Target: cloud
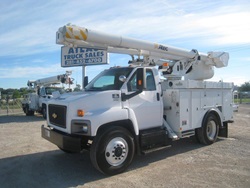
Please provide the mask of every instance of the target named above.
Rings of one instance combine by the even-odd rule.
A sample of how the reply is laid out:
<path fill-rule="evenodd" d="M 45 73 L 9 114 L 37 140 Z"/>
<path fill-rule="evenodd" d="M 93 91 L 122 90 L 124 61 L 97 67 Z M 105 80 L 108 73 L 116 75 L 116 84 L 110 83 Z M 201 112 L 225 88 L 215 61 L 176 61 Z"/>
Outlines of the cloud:
<path fill-rule="evenodd" d="M 164 41 L 190 39 L 190 43 L 194 40 L 198 40 L 202 43 L 216 45 L 229 45 L 245 43 L 250 41 L 250 38 L 247 32 L 250 30 L 250 20 L 245 18 L 250 17 L 249 8 L 249 3 L 244 6 L 240 5 L 241 1 L 237 4 L 233 3 L 229 4 L 225 1 L 202 3 L 204 2 L 198 1 L 176 2 L 172 3 L 165 1 L 154 1 L 142 3 L 141 1 L 137 1 L 121 8 L 115 9 L 112 10 L 113 15 L 112 19 L 97 19 L 93 20 L 89 23 L 80 22 L 76 24 L 83 26 L 87 25 L 91 28 L 111 33 L 113 33 L 151 40 Z M 129 14 L 124 13 L 126 9 L 130 9 Z"/>
<path fill-rule="evenodd" d="M 246 50 L 249 49 L 250 39 L 249 30 L 250 32 L 250 3 L 246 0 L 242 0 L 230 2 L 224 0 L 216 1 L 208 1 L 204 2 L 199 0 L 185 1 L 156 0 L 152 1 L 146 0 L 108 1 L 110 0 L 90 1 L 69 1 L 63 0 L 59 2 L 55 0 L 47 1 L 37 1 L 23 0 L 19 2 L 10 2 L 6 0 L 0 1 L 0 50 L 0 78 L 20 78 L 35 79 L 63 73 L 66 70 L 57 63 L 60 56 L 60 46 L 55 44 L 55 35 L 58 28 L 70 22 L 77 25 L 109 33 L 141 39 L 189 49 L 207 50 L 219 49 L 232 51 L 242 49 Z M 230 63 L 234 61 L 236 62 L 233 68 L 241 67 L 245 66 L 237 62 L 250 62 L 248 57 L 239 56 L 246 59 L 237 59 L 237 52 L 230 56 Z M 87 74 L 93 76 L 106 67 L 101 67 L 87 67 Z M 123 58 L 112 58 L 110 66 L 124 64 L 119 61 Z M 72 68 L 74 74 L 81 79 L 81 67 Z M 222 70 L 218 75 L 229 80 L 232 76 L 228 76 Z M 243 80 L 238 77 L 234 79 Z M 246 74 L 245 79 L 248 78 Z"/>
<path fill-rule="evenodd" d="M 61 68 L 62 67 L 58 64 L 52 64 L 54 65 L 46 66 L 32 66 L 34 67 L 28 66 L 19 66 L 4 68 L 0 68 L 0 73 L 1 71 L 0 78 L 27 78 L 36 77 L 36 79 L 38 74 L 40 75 L 38 76 L 43 76 L 56 74 L 60 72 L 65 71 L 65 69 Z"/>
<path fill-rule="evenodd" d="M 250 38 L 248 32 L 250 29 L 250 20 L 245 18 L 250 18 L 249 7 L 249 3 L 245 6 L 239 6 L 234 4 L 228 5 L 228 1 L 223 1 L 206 3 L 199 1 L 189 2 L 178 1 L 174 2 L 159 0 L 157 1 L 134 1 L 112 2 L 112 8 L 109 1 L 100 1 L 100 3 L 92 2 L 74 1 L 74 3 L 67 1 L 61 1 L 59 4 L 58 1 L 37 2 L 30 7 L 31 1 L 23 1 L 19 3 L 13 3 L 0 9 L 3 13 L 1 16 L 1 24 L 0 39 L 0 56 L 15 55 L 20 56 L 45 52 L 59 51 L 59 49 L 55 42 L 55 34 L 58 28 L 69 22 L 79 25 L 106 32 L 134 37 L 155 42 L 156 41 L 160 42 L 175 41 L 199 42 L 208 45 L 230 45 L 250 42 Z"/>
<path fill-rule="evenodd" d="M 219 15 L 208 17 L 202 18 L 195 22 L 193 23 L 200 26 L 206 30 L 206 33 L 210 33 L 208 34 L 214 37 L 210 40 L 210 42 L 215 44 L 216 45 L 226 45 L 250 43 L 250 37 L 249 33 L 250 29 L 250 19 L 246 19 L 246 18 L 250 18 L 250 12 L 239 12 L 237 13 L 232 13 L 223 15 Z"/>

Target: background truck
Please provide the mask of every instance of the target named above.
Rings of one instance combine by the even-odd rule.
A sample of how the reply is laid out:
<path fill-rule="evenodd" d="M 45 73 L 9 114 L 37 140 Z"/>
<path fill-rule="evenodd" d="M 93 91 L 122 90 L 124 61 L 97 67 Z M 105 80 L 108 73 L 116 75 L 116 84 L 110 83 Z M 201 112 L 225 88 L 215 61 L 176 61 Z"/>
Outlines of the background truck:
<path fill-rule="evenodd" d="M 167 147 L 175 140 L 191 136 L 195 136 L 200 143 L 207 145 L 214 143 L 218 136 L 227 137 L 228 133 L 228 123 L 233 122 L 232 91 L 233 83 L 203 81 L 212 77 L 214 73 L 214 66 L 218 68 L 228 66 L 229 53 L 223 52 L 210 52 L 206 54 L 200 53 L 196 50 L 187 50 L 159 44 L 100 32 L 72 25 L 66 25 L 57 31 L 57 43 L 71 46 L 76 48 L 93 47 L 106 50 L 111 53 L 130 54 L 132 58 L 128 67 L 115 67 L 105 70 L 99 74 L 85 87 L 84 91 L 56 97 L 48 101 L 47 118 L 47 126 L 42 125 L 42 137 L 58 146 L 62 150 L 66 152 L 78 152 L 89 149 L 91 161 L 95 168 L 105 174 L 113 175 L 124 171 L 131 163 L 135 154 L 143 154 Z"/>
<path fill-rule="evenodd" d="M 72 85 L 73 84 L 72 79 L 70 76 L 72 74 L 71 71 L 68 71 L 64 74 L 58 75 L 46 78 L 40 79 L 33 81 L 29 80 L 27 84 L 29 88 L 33 91 L 33 93 L 29 93 L 24 96 L 24 100 L 22 102 L 22 106 L 24 113 L 28 116 L 33 116 L 35 111 L 41 113 L 46 120 L 46 102 L 52 98 L 52 93 L 56 91 L 59 91 L 60 93 L 64 93 L 65 91 L 63 87 L 59 87 L 55 85 L 60 83 Z"/>

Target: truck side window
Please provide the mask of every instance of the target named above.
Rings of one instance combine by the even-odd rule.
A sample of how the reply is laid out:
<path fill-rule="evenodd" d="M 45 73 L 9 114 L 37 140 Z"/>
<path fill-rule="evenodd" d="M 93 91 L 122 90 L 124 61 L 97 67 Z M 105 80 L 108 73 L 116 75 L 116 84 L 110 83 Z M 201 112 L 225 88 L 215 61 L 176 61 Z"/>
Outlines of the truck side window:
<path fill-rule="evenodd" d="M 137 91 L 137 70 L 130 79 L 127 84 L 128 90 L 128 92 L 135 91 Z"/>
<path fill-rule="evenodd" d="M 40 96 L 45 96 L 46 95 L 45 90 L 45 88 L 43 86 L 40 90 Z"/>
<path fill-rule="evenodd" d="M 153 73 L 151 69 L 147 69 L 146 72 L 146 90 L 150 91 L 155 90 L 156 90 L 155 80 L 154 77 Z"/>

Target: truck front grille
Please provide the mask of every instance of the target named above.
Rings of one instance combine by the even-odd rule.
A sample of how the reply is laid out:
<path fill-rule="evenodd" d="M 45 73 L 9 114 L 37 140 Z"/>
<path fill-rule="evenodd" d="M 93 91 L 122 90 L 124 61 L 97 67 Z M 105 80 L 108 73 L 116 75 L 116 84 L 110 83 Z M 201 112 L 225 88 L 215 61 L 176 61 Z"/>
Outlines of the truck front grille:
<path fill-rule="evenodd" d="M 66 117 L 67 107 L 65 106 L 58 105 L 54 105 L 50 104 L 48 109 L 49 111 L 49 119 L 50 123 L 51 123 L 57 126 L 64 128 L 66 128 Z"/>

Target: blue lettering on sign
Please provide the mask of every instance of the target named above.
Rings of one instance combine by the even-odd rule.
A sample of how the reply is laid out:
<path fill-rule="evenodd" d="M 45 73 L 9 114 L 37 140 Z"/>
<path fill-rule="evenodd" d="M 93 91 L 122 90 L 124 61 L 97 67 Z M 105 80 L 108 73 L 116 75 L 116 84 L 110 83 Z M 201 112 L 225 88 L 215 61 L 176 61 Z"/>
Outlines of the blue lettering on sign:
<path fill-rule="evenodd" d="M 62 66 L 72 66 L 70 65 L 76 66 L 87 65 L 102 64 L 107 63 L 107 55 L 106 51 L 97 49 L 87 48 L 80 47 L 74 48 L 66 48 L 66 46 L 63 54 L 62 52 L 62 59 L 64 63 Z"/>
<path fill-rule="evenodd" d="M 69 65 L 67 66 L 74 65 L 78 65 L 87 64 L 91 64 L 102 63 L 102 58 L 90 58 L 92 59 L 87 59 L 81 60 L 83 59 L 68 60 L 65 61 L 65 65 Z"/>
<path fill-rule="evenodd" d="M 74 53 L 74 49 L 73 48 L 69 48 L 68 54 L 73 53 Z"/>
<path fill-rule="evenodd" d="M 73 53 L 82 53 L 87 52 L 100 51 L 98 49 L 86 48 L 79 47 L 75 48 L 69 48 L 68 53 L 68 54 Z"/>

